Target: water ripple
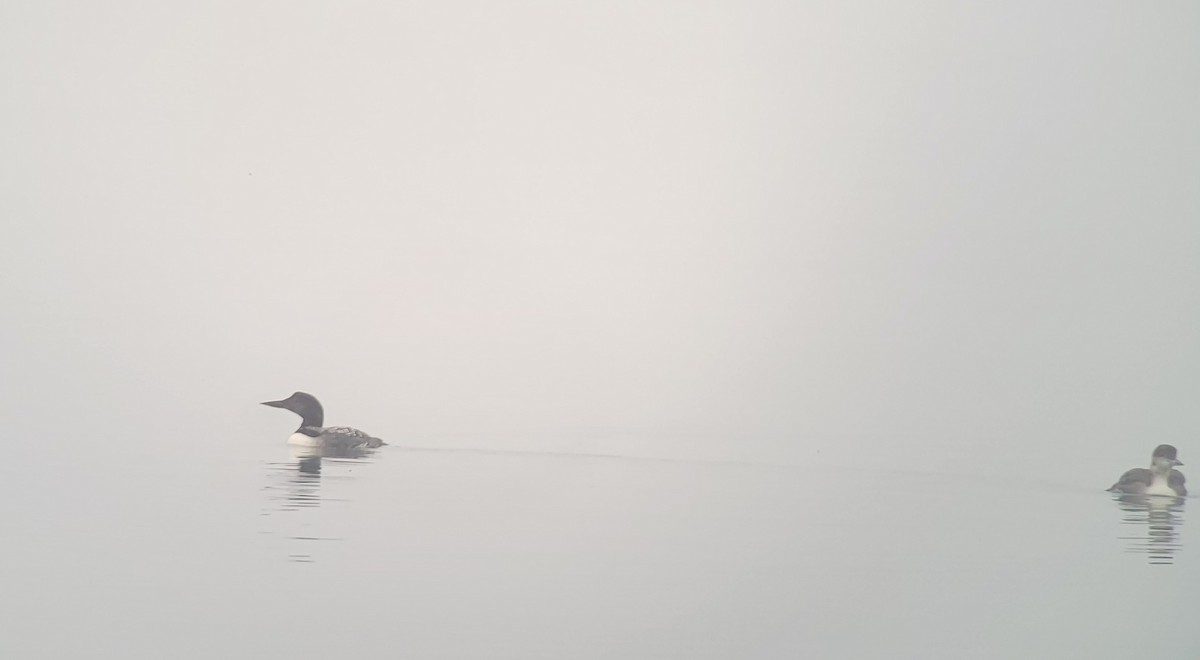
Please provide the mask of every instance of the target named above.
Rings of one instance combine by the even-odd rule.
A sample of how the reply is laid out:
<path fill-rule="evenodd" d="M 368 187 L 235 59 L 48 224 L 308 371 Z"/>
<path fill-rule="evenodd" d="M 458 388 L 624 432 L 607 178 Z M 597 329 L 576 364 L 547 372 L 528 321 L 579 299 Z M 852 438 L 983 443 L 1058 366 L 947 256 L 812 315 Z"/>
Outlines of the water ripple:
<path fill-rule="evenodd" d="M 1184 522 L 1184 498 L 1125 494 L 1120 494 L 1114 498 L 1122 514 L 1121 523 L 1137 529 L 1140 533 L 1118 537 L 1128 543 L 1128 552 L 1145 554 L 1149 564 L 1162 565 L 1173 564 L 1176 553 L 1182 550 L 1183 545 L 1180 539 L 1180 529 Z"/>
<path fill-rule="evenodd" d="M 312 541 L 344 541 L 345 537 L 323 533 L 331 522 L 336 523 L 337 505 L 330 510 L 327 504 L 348 505 L 353 500 L 345 496 L 345 490 L 360 476 L 353 468 L 371 463 L 372 451 L 364 449 L 340 450 L 289 447 L 292 454 L 291 460 L 265 462 L 265 483 L 262 489 L 266 501 L 261 517 L 271 529 L 260 530 L 261 534 L 285 539 L 288 546 L 287 561 L 310 564 L 316 560 Z M 326 492 L 331 486 L 337 495 L 332 497 Z M 303 552 L 295 544 L 304 544 Z"/>

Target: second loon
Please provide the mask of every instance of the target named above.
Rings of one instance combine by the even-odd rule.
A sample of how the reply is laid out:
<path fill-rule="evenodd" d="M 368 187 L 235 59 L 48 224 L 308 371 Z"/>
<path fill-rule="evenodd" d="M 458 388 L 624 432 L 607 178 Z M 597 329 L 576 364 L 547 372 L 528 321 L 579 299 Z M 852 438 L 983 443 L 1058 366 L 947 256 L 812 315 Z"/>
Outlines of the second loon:
<path fill-rule="evenodd" d="M 1112 492 L 1151 495 L 1160 495 L 1182 497 L 1187 495 L 1184 475 L 1173 467 L 1184 465 L 1177 458 L 1177 450 L 1173 445 L 1163 444 L 1154 448 L 1150 468 L 1134 468 L 1127 471 L 1108 490 Z"/>
<path fill-rule="evenodd" d="M 303 392 L 296 392 L 284 400 L 263 402 L 262 405 L 286 409 L 298 414 L 302 419 L 301 426 L 288 438 L 288 444 L 312 447 L 324 447 L 334 449 L 376 448 L 386 444 L 383 440 L 372 436 L 360 430 L 348 427 L 324 427 L 324 414 L 322 405 L 313 395 Z"/>

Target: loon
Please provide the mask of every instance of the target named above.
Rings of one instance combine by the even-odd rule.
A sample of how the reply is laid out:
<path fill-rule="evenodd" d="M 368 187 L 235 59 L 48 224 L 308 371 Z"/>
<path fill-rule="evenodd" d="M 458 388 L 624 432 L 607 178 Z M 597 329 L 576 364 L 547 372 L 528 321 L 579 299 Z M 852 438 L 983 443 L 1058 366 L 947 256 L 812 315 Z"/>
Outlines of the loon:
<path fill-rule="evenodd" d="M 296 392 L 284 400 L 263 402 L 262 405 L 286 409 L 300 415 L 302 419 L 301 426 L 288 438 L 288 444 L 311 447 L 323 447 L 333 449 L 375 448 L 387 444 L 382 440 L 359 430 L 348 427 L 323 427 L 324 417 L 323 407 L 315 397 L 305 392 Z"/>
<path fill-rule="evenodd" d="M 1108 492 L 1182 497 L 1187 495 L 1184 475 L 1173 468 L 1184 464 L 1177 459 L 1177 450 L 1173 445 L 1163 444 L 1154 449 L 1150 468 L 1133 468 L 1123 473 L 1116 483 L 1108 489 Z"/>

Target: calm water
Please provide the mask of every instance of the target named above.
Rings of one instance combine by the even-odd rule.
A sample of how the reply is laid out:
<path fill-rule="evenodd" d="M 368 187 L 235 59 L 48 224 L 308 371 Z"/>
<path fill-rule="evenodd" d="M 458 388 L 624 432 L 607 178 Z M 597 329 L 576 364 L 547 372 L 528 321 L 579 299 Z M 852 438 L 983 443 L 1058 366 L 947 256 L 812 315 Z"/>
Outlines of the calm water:
<path fill-rule="evenodd" d="M 74 455 L 43 443 L 6 465 L 4 592 L 0 656 L 28 658 L 882 658 L 1200 658 L 1200 638 L 1187 615 L 1200 564 L 1183 504 L 1115 500 L 1100 490 L 1119 469 L 1094 488 L 1042 479 L 1015 485 L 998 473 L 857 468 L 817 456 L 807 465 L 695 462 L 546 454 L 387 448 L 359 459 L 303 459 L 270 438 L 250 442 L 244 455 L 199 444 L 185 461 L 176 453 L 106 453 L 87 446 Z"/>

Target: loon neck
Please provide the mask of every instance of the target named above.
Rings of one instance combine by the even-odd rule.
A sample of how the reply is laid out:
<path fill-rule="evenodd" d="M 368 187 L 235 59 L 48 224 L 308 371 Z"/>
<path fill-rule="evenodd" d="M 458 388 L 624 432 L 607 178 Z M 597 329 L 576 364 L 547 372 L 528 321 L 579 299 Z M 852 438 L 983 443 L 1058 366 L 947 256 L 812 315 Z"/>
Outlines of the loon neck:
<path fill-rule="evenodd" d="M 309 402 L 305 402 L 301 405 L 293 408 L 293 412 L 301 416 L 302 420 L 301 427 L 323 427 L 323 409 L 319 402 L 313 401 Z"/>
<path fill-rule="evenodd" d="M 1164 481 L 1167 479 L 1173 468 L 1172 464 L 1165 461 L 1156 460 L 1152 462 L 1150 469 L 1153 479 Z"/>
<path fill-rule="evenodd" d="M 294 411 L 302 417 L 302 421 L 300 427 L 302 429 L 306 427 L 314 427 L 319 428 L 323 426 L 323 411 L 319 408 L 306 408 L 301 411 Z"/>

